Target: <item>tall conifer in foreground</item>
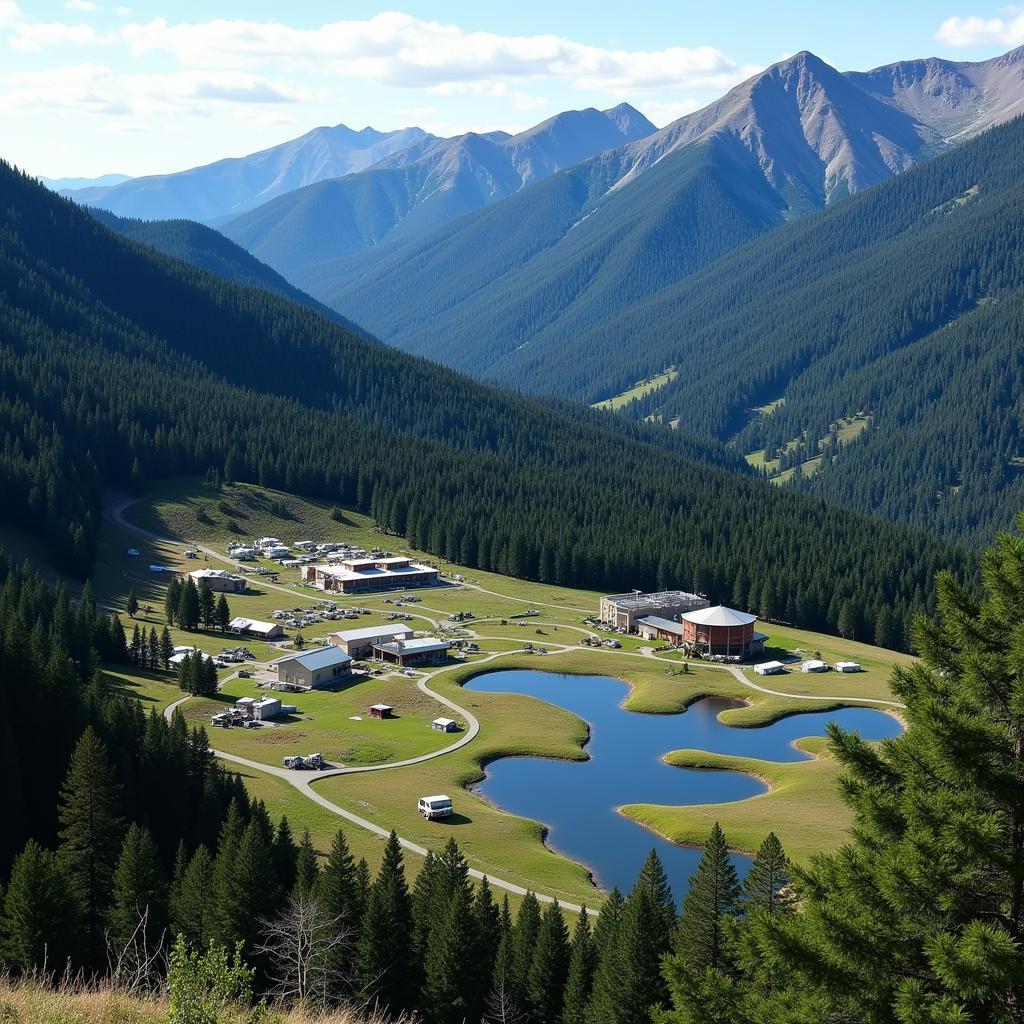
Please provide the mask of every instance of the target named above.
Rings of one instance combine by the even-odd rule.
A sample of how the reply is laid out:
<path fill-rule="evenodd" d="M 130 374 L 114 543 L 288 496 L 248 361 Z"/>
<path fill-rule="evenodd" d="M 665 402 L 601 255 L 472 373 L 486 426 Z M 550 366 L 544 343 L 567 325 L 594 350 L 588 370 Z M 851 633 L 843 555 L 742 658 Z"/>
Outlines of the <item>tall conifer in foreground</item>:
<path fill-rule="evenodd" d="M 128 830 L 113 878 L 112 903 L 109 918 L 109 936 L 115 956 L 121 955 L 129 946 L 152 953 L 156 950 L 168 924 L 167 887 L 160 862 L 159 853 L 149 831 L 133 823 Z"/>
<path fill-rule="evenodd" d="M 104 745 L 92 728 L 88 726 L 77 744 L 61 791 L 59 808 L 60 836 L 59 858 L 70 882 L 70 887 L 82 911 L 87 965 L 96 969 L 102 965 L 106 916 L 110 903 L 112 881 L 124 830 L 120 801 L 120 787 L 116 782 Z"/>
<path fill-rule="evenodd" d="M 586 1010 L 590 996 L 597 959 L 597 954 L 587 911 L 585 906 L 579 915 L 574 929 L 570 952 L 570 957 L 565 990 L 562 1024 L 586 1024 L 587 1020 Z"/>
<path fill-rule="evenodd" d="M 829 1005 L 834 1019 L 911 1022 L 1018 1021 L 1024 1005 L 1024 594 L 1024 536 L 1003 534 L 982 560 L 983 597 L 977 599 L 947 573 L 938 578 L 939 612 L 935 620 L 917 623 L 918 663 L 895 668 L 891 688 L 905 707 L 906 732 L 877 746 L 830 725 L 831 749 L 845 770 L 841 790 L 855 817 L 851 843 L 798 874 L 802 911 L 790 919 L 770 951 L 782 956 L 792 977 Z"/>

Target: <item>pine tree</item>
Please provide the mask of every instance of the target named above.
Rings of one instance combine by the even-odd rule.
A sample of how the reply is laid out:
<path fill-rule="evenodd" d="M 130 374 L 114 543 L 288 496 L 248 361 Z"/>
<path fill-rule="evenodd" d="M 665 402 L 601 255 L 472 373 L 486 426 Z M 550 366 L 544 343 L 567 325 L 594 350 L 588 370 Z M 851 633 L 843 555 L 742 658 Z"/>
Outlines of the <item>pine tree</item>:
<path fill-rule="evenodd" d="M 211 909 L 212 936 L 221 945 L 227 948 L 238 942 L 234 935 L 233 914 L 232 906 L 236 898 L 237 890 L 234 873 L 238 849 L 246 829 L 246 824 L 241 801 L 237 797 L 230 802 L 219 833 L 214 864 Z"/>
<path fill-rule="evenodd" d="M 305 830 L 299 845 L 296 859 L 294 883 L 292 889 L 292 893 L 310 897 L 317 888 L 319 872 L 319 868 L 314 848 L 308 830 Z M 332 916 L 327 919 L 334 920 Z"/>
<path fill-rule="evenodd" d="M 619 889 L 613 887 L 601 910 L 593 935 L 593 941 L 597 962 L 594 973 L 590 999 L 587 1006 L 586 1019 L 593 1022 L 604 1021 L 614 1022 L 618 1019 L 620 1011 L 619 993 L 620 985 L 618 952 L 618 940 L 622 922 L 625 902 Z"/>
<path fill-rule="evenodd" d="M 129 654 L 132 664 L 138 666 L 142 666 L 144 662 L 142 634 L 138 623 L 136 622 L 133 628 L 131 641 L 129 647 Z"/>
<path fill-rule="evenodd" d="M 222 632 L 227 632 L 231 619 L 231 614 L 228 602 L 224 593 L 221 593 L 218 598 L 215 613 L 215 622 L 218 629 Z"/>
<path fill-rule="evenodd" d="M 169 670 L 170 666 L 170 660 L 174 653 L 174 644 L 168 627 L 165 624 L 160 637 L 159 658 L 161 667 L 165 670 Z"/>
<path fill-rule="evenodd" d="M 761 843 L 743 884 L 743 906 L 747 915 L 757 910 L 773 917 L 791 912 L 794 905 L 794 897 L 790 887 L 790 864 L 781 843 L 773 831 Z"/>
<path fill-rule="evenodd" d="M 197 589 L 199 613 L 204 628 L 209 629 L 213 626 L 216 607 L 215 597 L 209 584 L 204 578 L 199 584 Z"/>
<path fill-rule="evenodd" d="M 473 956 L 476 967 L 474 971 L 478 981 L 477 996 L 478 1006 L 483 1006 L 491 987 L 502 929 L 501 911 L 495 902 L 489 882 L 486 876 L 479 881 L 473 900 L 474 929 L 477 941 Z"/>
<path fill-rule="evenodd" d="M 83 912 L 87 963 L 94 967 L 100 967 L 103 935 L 110 898 L 112 881 L 124 830 L 120 801 L 120 787 L 116 782 L 104 745 L 92 728 L 88 727 L 77 742 L 61 792 L 59 809 L 60 835 L 59 859 L 69 879 L 71 890 Z"/>
<path fill-rule="evenodd" d="M 724 833 L 716 822 L 704 845 L 704 851 L 685 897 L 676 937 L 676 948 L 684 962 L 691 966 L 699 968 L 724 966 L 728 957 L 727 942 L 728 923 L 738 914 L 741 889 L 735 868 L 731 861 Z"/>
<path fill-rule="evenodd" d="M 541 913 L 538 900 L 532 892 L 528 892 L 522 899 L 513 932 L 512 985 L 515 996 L 524 1007 L 528 1006 L 529 992 L 529 976 L 541 923 Z"/>
<path fill-rule="evenodd" d="M 438 909 L 439 917 L 429 935 L 424 964 L 424 981 L 419 1003 L 420 1010 L 430 1024 L 459 1024 L 473 1017 L 478 1010 L 474 1005 L 475 981 L 472 972 L 472 965 L 466 962 L 466 952 L 473 949 L 476 943 L 475 925 L 471 900 L 465 888 L 457 886 L 450 900 Z"/>
<path fill-rule="evenodd" d="M 67 876 L 58 858 L 33 840 L 29 840 L 24 849 L 14 860 L 6 892 L 1 903 L 3 913 L 0 917 L 0 960 L 15 970 L 26 971 L 45 967 L 59 974 L 75 951 L 78 926 L 78 910 Z"/>
<path fill-rule="evenodd" d="M 139 605 L 134 588 L 133 586 L 129 590 L 126 601 L 126 611 L 130 618 L 134 619 L 139 609 Z"/>
<path fill-rule="evenodd" d="M 333 920 L 339 920 L 347 928 L 358 929 L 364 907 L 357 879 L 357 871 L 344 833 L 340 828 L 336 833 L 325 863 L 316 883 L 316 893 L 326 915 Z"/>
<path fill-rule="evenodd" d="M 425 960 L 430 932 L 437 919 L 435 911 L 437 904 L 435 897 L 439 871 L 437 856 L 428 849 L 414 883 L 411 895 L 411 910 L 413 926 L 411 951 L 414 965 L 421 969 Z M 423 979 L 417 978 L 417 992 Z"/>
<path fill-rule="evenodd" d="M 405 877 L 402 849 L 396 833 L 392 832 L 386 844 L 377 877 L 371 887 L 362 920 L 359 947 L 359 977 L 362 988 L 367 996 L 396 1011 L 410 1009 L 414 994 L 409 990 L 411 914 L 410 898 Z"/>
<path fill-rule="evenodd" d="M 198 950 L 206 948 L 213 937 L 215 928 L 215 900 L 216 894 L 214 861 L 205 845 L 200 844 L 193 854 L 182 876 L 171 908 L 173 929 L 176 934 L 183 936 L 191 948 Z"/>
<path fill-rule="evenodd" d="M 275 869 L 281 888 L 284 893 L 290 892 L 295 885 L 298 851 L 286 816 L 282 816 L 275 834 L 271 854 Z"/>
<path fill-rule="evenodd" d="M 851 842 L 837 853 L 815 859 L 800 882 L 800 912 L 779 927 L 779 942 L 771 948 L 795 982 L 810 987 L 827 1003 L 832 1019 L 884 1021 L 1013 1021 L 1020 1016 L 1024 971 L 1024 828 L 1024 743 L 1024 536 L 1004 534 L 982 558 L 982 593 L 978 597 L 947 573 L 937 577 L 938 612 L 934 620 L 919 620 L 914 636 L 921 660 L 895 669 L 890 683 L 908 726 L 904 734 L 877 747 L 830 725 L 831 750 L 846 772 L 841 794 L 855 813 Z"/>
<path fill-rule="evenodd" d="M 198 627 L 201 616 L 201 607 L 199 593 L 195 584 L 191 577 L 187 577 L 181 585 L 178 605 L 175 618 L 178 626 L 182 629 L 189 631 L 195 631 Z"/>
<path fill-rule="evenodd" d="M 587 911 L 585 906 L 578 916 L 571 943 L 570 956 L 564 995 L 562 1024 L 588 1024 L 587 1009 L 592 989 L 597 962 L 597 955 Z"/>
<path fill-rule="evenodd" d="M 148 639 L 147 648 L 147 664 L 149 668 L 155 669 L 159 666 L 160 660 L 160 648 L 159 639 L 154 626 L 150 628 Z"/>
<path fill-rule="evenodd" d="M 556 902 L 548 905 L 543 914 L 530 971 L 527 979 L 528 1003 L 534 1020 L 542 1024 L 558 1024 L 562 1014 L 563 1000 L 569 965 L 569 934 L 560 908 Z"/>
<path fill-rule="evenodd" d="M 131 945 L 153 953 L 166 927 L 168 915 L 166 902 L 167 888 L 160 862 L 158 850 L 149 831 L 133 823 L 128 829 L 113 878 L 112 904 L 109 915 L 109 933 L 115 955 L 119 955 Z"/>
<path fill-rule="evenodd" d="M 165 595 L 164 611 L 166 623 L 171 626 L 178 624 L 178 616 L 181 599 L 181 593 L 182 585 L 180 580 L 176 576 L 171 579 L 166 590 Z"/>

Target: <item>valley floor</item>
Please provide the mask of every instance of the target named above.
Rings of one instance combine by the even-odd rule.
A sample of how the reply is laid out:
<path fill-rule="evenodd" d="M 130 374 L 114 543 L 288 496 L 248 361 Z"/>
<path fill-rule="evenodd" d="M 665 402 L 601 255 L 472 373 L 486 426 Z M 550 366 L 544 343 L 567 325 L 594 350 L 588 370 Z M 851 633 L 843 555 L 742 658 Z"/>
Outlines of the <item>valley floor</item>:
<path fill-rule="evenodd" d="M 355 853 L 376 865 L 386 832 L 394 828 L 406 842 L 410 874 L 418 870 L 418 849 L 439 848 L 453 831 L 473 869 L 515 894 L 526 888 L 569 905 L 599 905 L 603 897 L 584 868 L 545 847 L 543 824 L 504 813 L 469 791 L 491 761 L 507 755 L 584 759 L 589 727 L 573 714 L 529 697 L 463 691 L 465 679 L 492 668 L 524 668 L 617 677 L 631 686 L 624 708 L 641 713 L 678 713 L 703 696 L 729 696 L 744 701 L 719 715 L 724 724 L 751 728 L 794 713 L 859 704 L 894 709 L 887 681 L 893 666 L 910 662 L 908 657 L 851 641 L 768 624 L 769 657 L 860 661 L 862 673 L 756 677 L 750 670 L 686 663 L 676 651 L 652 652 L 648 642 L 620 636 L 621 649 L 582 646 L 584 637 L 610 638 L 587 620 L 597 611 L 599 594 L 517 580 L 446 563 L 440 566 L 447 585 L 413 592 L 414 603 L 395 606 L 399 593 L 332 599 L 341 609 L 360 607 L 359 620 L 322 622 L 301 630 L 308 645 L 334 630 L 372 625 L 402 614 L 416 631 L 462 635 L 480 650 L 410 677 L 393 670 L 358 676 L 336 691 L 316 691 L 287 697 L 299 710 L 272 728 L 211 730 L 211 742 L 275 816 L 286 813 L 294 831 L 309 830 L 318 849 L 325 850 L 334 831 L 343 826 Z M 146 629 L 163 629 L 163 596 L 170 574 L 150 571 L 155 564 L 177 571 L 228 564 L 226 544 L 240 537 L 334 540 L 387 549 L 436 563 L 429 555 L 407 550 L 401 538 L 382 535 L 365 516 L 246 485 L 211 487 L 181 479 L 155 488 L 143 501 L 112 501 L 94 584 L 99 602 L 119 611 L 129 636 L 134 624 L 122 610 L 130 588 L 142 606 L 135 619 Z M 666 754 L 670 763 L 750 772 L 770 782 L 770 793 L 731 804 L 676 808 L 626 807 L 624 813 L 676 842 L 698 843 L 718 819 L 736 848 L 750 850 L 773 828 L 798 860 L 842 843 L 849 820 L 835 790 L 836 767 L 820 740 L 801 741 L 818 759 L 786 765 L 686 751 Z M 187 719 L 208 725 L 210 713 L 241 696 L 259 694 L 254 681 L 224 669 L 218 699 L 183 698 L 171 672 L 110 668 L 109 677 L 158 712 L 180 705 Z M 322 606 L 323 594 L 299 582 L 297 570 L 284 570 L 275 584 L 256 577 L 247 595 L 229 595 L 232 615 L 269 620 L 276 610 Z M 424 822 L 415 809 L 418 795 L 444 792 L 454 796 L 458 827 Z M 281 767 L 283 755 L 317 751 L 342 773 L 291 773 Z M 172 629 L 173 641 L 216 653 L 239 640 L 213 631 L 188 633 Z M 266 644 L 246 639 L 244 644 L 263 665 L 291 651 L 290 640 Z M 461 734 L 433 733 L 428 722 L 443 714 L 461 720 Z M 396 718 L 378 722 L 365 714 L 371 702 L 393 705 Z M 184 557 L 188 547 L 199 550 L 198 560 Z M 527 644 L 547 654 L 523 653 Z M 472 614 L 459 624 L 450 616 Z"/>

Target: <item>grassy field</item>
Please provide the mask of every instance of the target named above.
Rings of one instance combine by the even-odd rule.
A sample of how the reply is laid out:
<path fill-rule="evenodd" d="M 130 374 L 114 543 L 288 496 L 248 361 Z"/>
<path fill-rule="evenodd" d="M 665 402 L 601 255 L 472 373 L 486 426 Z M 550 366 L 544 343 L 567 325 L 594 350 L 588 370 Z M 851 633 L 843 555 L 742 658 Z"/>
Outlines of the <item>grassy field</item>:
<path fill-rule="evenodd" d="M 766 793 L 738 802 L 679 807 L 633 804 L 619 809 L 629 818 L 676 842 L 693 845 L 702 843 L 715 822 L 720 823 L 732 848 L 753 853 L 769 831 L 775 831 L 792 859 L 798 862 L 806 862 L 813 852 L 834 850 L 842 844 L 852 820 L 851 812 L 839 798 L 836 783 L 841 773 L 839 765 L 828 754 L 826 740 L 818 737 L 797 741 L 798 748 L 815 755 L 813 760 L 783 763 L 690 750 L 674 751 L 665 758 L 668 763 L 682 767 L 742 771 L 758 776 L 771 788 Z"/>
<path fill-rule="evenodd" d="M 788 673 L 774 677 L 745 676 L 752 684 L 800 696 L 760 694 L 724 669 L 686 661 L 679 653 L 640 654 L 653 645 L 633 637 L 619 637 L 622 649 L 588 648 L 578 642 L 585 634 L 607 636 L 584 621 L 597 611 L 598 593 L 522 581 L 443 563 L 442 571 L 464 583 L 415 592 L 418 602 L 400 609 L 417 631 L 434 632 L 455 612 L 473 613 L 462 625 L 483 651 L 430 680 L 433 688 L 475 713 L 481 724 L 481 735 L 465 748 L 423 764 L 395 770 L 320 780 L 317 789 L 336 803 L 417 843 L 436 848 L 454 834 L 474 868 L 572 902 L 600 902 L 584 868 L 544 848 L 542 825 L 500 812 L 469 791 L 489 761 L 502 756 L 585 757 L 586 724 L 570 713 L 524 696 L 463 691 L 459 684 L 476 672 L 514 667 L 613 676 L 629 684 L 623 706 L 640 713 L 678 713 L 703 696 L 733 697 L 737 703 L 719 716 L 728 725 L 754 727 L 788 714 L 841 707 L 838 695 L 887 700 L 890 668 L 911 659 L 847 640 L 771 625 L 758 627 L 770 635 L 768 656 L 860 661 L 865 671 L 856 675 Z M 162 629 L 163 588 L 170 577 L 149 572 L 150 562 L 185 571 L 197 566 L 182 553 L 193 542 L 222 552 L 232 538 L 274 535 L 285 540 L 340 540 L 438 562 L 429 555 L 409 549 L 401 538 L 380 534 L 369 519 L 346 509 L 338 519 L 331 506 L 249 486 L 224 487 L 220 492 L 193 481 L 171 481 L 125 513 L 130 522 L 175 541 L 147 542 L 117 526 L 107 525 L 96 581 L 98 600 L 122 609 L 129 586 L 150 609 L 139 617 Z M 287 753 L 321 751 L 330 761 L 356 765 L 386 763 L 447 746 L 451 739 L 428 728 L 441 706 L 400 675 L 360 679 L 339 691 L 284 696 L 301 711 L 276 729 L 212 731 L 212 740 L 219 748 L 274 766 Z M 839 843 L 847 818 L 834 792 L 835 765 L 827 759 L 781 766 L 741 758 L 726 766 L 760 775 L 773 787 L 766 795 L 718 808 L 629 808 L 631 816 L 681 841 L 699 841 L 711 813 L 720 818 L 737 847 L 753 847 L 773 827 L 797 856 Z M 265 800 L 273 815 L 287 814 L 295 829 L 309 828 L 319 849 L 325 849 L 340 820 L 273 775 L 246 771 L 249 791 Z M 257 582 L 253 594 L 229 597 L 233 614 L 267 619 L 274 609 L 317 604 L 323 595 L 300 584 L 296 570 L 279 575 L 280 590 Z M 115 682 L 157 710 L 181 696 L 171 675 L 118 670 L 108 673 Z M 338 599 L 339 606 L 370 609 L 357 620 L 325 623 L 303 631 L 310 643 L 332 630 L 387 622 L 399 594 Z M 203 721 L 226 701 L 259 692 L 250 680 L 228 679 L 219 701 L 192 699 L 182 708 L 189 719 Z M 457 815 L 447 823 L 425 823 L 415 810 L 418 795 L 446 791 L 455 798 Z M 357 826 L 343 825 L 354 850 L 376 866 L 382 841 Z M 213 653 L 226 645 L 222 635 L 174 632 L 175 642 L 193 643 Z M 373 721 L 364 716 L 370 703 L 389 703 L 399 711 L 395 720 Z M 280 656 L 282 648 L 245 642 L 262 659 Z M 549 649 L 545 656 L 521 654 L 525 643 Z M 710 755 L 681 751 L 672 757 L 699 759 Z M 499 651 L 502 657 L 482 665 L 480 660 Z M 410 874 L 418 870 L 417 858 L 409 857 Z M 127 556 L 128 547 L 139 548 L 140 557 Z"/>
<path fill-rule="evenodd" d="M 661 388 L 678 376 L 678 372 L 675 367 L 671 367 L 656 376 L 638 382 L 624 392 L 610 398 L 594 404 L 593 407 L 615 411 L 626 405 L 631 401 L 641 398 Z"/>
<path fill-rule="evenodd" d="M 390 676 L 385 679 L 358 677 L 341 689 L 292 694 L 273 694 L 298 708 L 295 714 L 283 716 L 259 729 L 211 730 L 211 742 L 219 749 L 266 764 L 280 765 L 283 755 L 319 752 L 334 766 L 376 764 L 417 756 L 449 745 L 456 736 L 434 732 L 429 723 L 450 711 L 417 688 L 414 681 L 404 676 Z M 208 725 L 210 715 L 232 705 L 241 696 L 263 696 L 268 691 L 257 688 L 252 679 L 231 679 L 222 686 L 218 699 L 190 699 L 182 708 L 187 720 Z M 368 718 L 367 708 L 375 703 L 392 705 L 395 717 L 379 720 Z"/>

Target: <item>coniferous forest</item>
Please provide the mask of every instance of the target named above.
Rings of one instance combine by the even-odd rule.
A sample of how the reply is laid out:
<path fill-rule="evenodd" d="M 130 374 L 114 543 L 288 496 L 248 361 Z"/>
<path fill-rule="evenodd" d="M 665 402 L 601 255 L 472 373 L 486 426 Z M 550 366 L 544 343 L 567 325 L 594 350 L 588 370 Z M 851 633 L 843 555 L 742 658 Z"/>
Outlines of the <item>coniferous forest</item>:
<path fill-rule="evenodd" d="M 459 563 L 527 578 L 617 591 L 682 585 L 727 602 L 741 591 L 761 615 L 829 631 L 872 639 L 883 615 L 892 646 L 907 646 L 912 614 L 932 608 L 931 581 L 941 567 L 971 573 L 970 558 L 930 536 L 770 487 L 747 470 L 738 455 L 713 441 L 568 405 L 551 406 L 477 384 L 442 368 L 386 349 L 276 295 L 230 283 L 126 241 L 80 210 L 5 166 L 0 173 L 4 214 L 0 255 L 0 376 L 4 518 L 46 539 L 61 564 L 84 578 L 92 565 L 105 491 L 140 489 L 147 481 L 214 468 L 227 480 L 248 481 L 355 506 L 422 549 Z"/>
<path fill-rule="evenodd" d="M 920 662 L 895 671 L 893 691 L 906 705 L 907 732 L 876 747 L 831 725 L 830 743 L 844 770 L 841 787 L 856 819 L 848 845 L 796 869 L 773 834 L 766 835 L 743 882 L 729 858 L 726 836 L 714 826 L 680 909 L 656 854 L 649 856 L 628 896 L 614 889 L 598 914 L 567 917 L 557 905 L 525 895 L 514 914 L 485 881 L 474 882 L 454 840 L 425 859 L 410 882 L 401 843 L 392 834 L 374 878 L 365 861 L 355 862 L 341 831 L 320 863 L 309 841 L 247 797 L 243 784 L 214 766 L 202 730 L 188 731 L 182 718 L 145 717 L 136 701 L 109 690 L 95 660 L 115 656 L 119 643 L 87 592 L 75 608 L 30 572 L 0 560 L 0 627 L 4 696 L 23 727 L 4 734 L 7 824 L 2 850 L 8 869 L 0 918 L 0 961 L 17 975 L 44 967 L 144 978 L 171 945 L 172 986 L 227 974 L 259 989 L 314 1008 L 344 1003 L 417 1013 L 427 1022 L 527 1021 L 539 1024 L 623 1024 L 889 1022 L 1015 1021 L 1024 982 L 1021 885 L 1024 872 L 1020 651 L 1024 620 L 1024 537 L 1006 535 L 983 559 L 984 590 L 980 600 L 947 573 L 940 576 L 938 614 L 917 624 Z"/>

